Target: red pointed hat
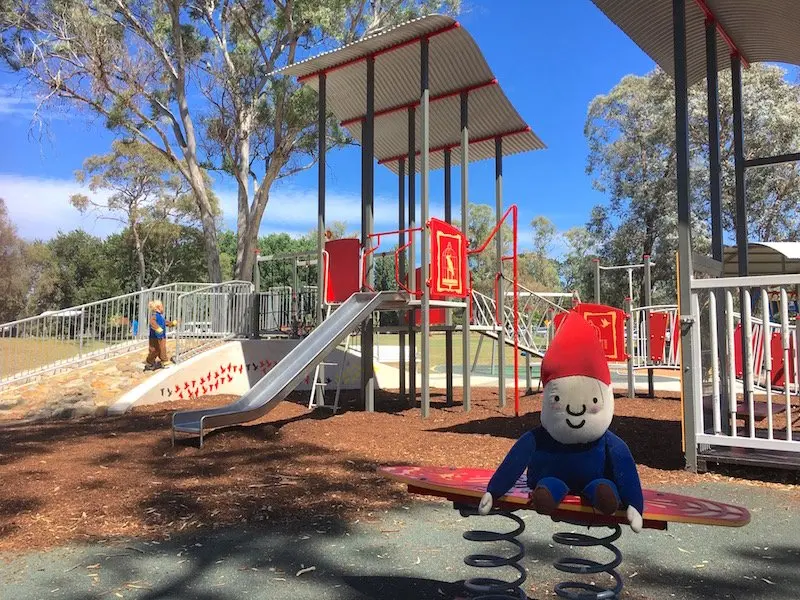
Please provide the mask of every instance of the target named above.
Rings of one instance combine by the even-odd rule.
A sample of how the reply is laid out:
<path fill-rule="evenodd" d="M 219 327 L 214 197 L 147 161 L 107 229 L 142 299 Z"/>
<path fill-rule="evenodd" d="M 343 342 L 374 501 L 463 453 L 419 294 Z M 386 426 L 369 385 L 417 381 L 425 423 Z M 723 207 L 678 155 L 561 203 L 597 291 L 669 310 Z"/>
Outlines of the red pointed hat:
<path fill-rule="evenodd" d="M 551 380 L 570 376 L 581 375 L 594 378 L 608 385 L 612 384 L 607 360 L 601 343 L 593 326 L 579 313 L 571 311 L 565 317 L 552 340 L 545 354 L 541 364 L 541 377 L 542 385 L 546 385 Z"/>

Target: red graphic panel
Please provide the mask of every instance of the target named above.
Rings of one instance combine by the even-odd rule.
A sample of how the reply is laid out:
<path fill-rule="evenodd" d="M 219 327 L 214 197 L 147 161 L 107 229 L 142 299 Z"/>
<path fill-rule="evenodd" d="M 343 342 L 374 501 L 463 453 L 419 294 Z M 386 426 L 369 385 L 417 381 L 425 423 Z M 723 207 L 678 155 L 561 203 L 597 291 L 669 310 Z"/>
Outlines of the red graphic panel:
<path fill-rule="evenodd" d="M 744 526 L 750 521 L 750 513 L 746 508 L 694 497 L 644 489 L 644 527 L 664 530 L 667 522 L 679 522 L 723 526 Z M 393 466 L 380 468 L 379 472 L 391 479 L 405 483 L 410 492 L 441 497 L 465 503 L 476 504 L 485 491 L 493 471 L 488 469 L 440 467 Z M 576 519 L 576 512 L 584 513 L 580 518 L 590 524 L 627 523 L 625 512 L 621 510 L 612 516 L 606 517 L 598 513 L 579 496 L 568 495 L 552 516 Z M 517 510 L 529 504 L 529 490 L 524 474 L 510 492 L 496 501 L 495 506 Z"/>
<path fill-rule="evenodd" d="M 583 316 L 588 322 L 594 326 L 603 347 L 607 360 L 612 361 L 622 361 L 628 358 L 625 349 L 625 327 L 626 313 L 619 309 L 605 305 L 586 303 L 579 303 L 573 309 Z M 554 328 L 556 333 L 567 313 L 561 313 L 554 316 Z"/>
<path fill-rule="evenodd" d="M 428 223 L 431 239 L 430 287 L 432 293 L 447 296 L 467 297 L 468 292 L 467 277 L 469 270 L 467 264 L 467 239 L 460 230 L 444 221 L 432 217 Z"/>
<path fill-rule="evenodd" d="M 669 315 L 663 312 L 651 312 L 649 316 L 650 338 L 650 358 L 655 363 L 659 363 L 663 362 L 664 357 L 666 334 Z"/>
<path fill-rule="evenodd" d="M 780 387 L 783 387 L 785 383 L 786 371 L 781 333 L 778 330 L 772 333 L 771 342 L 771 357 L 772 379 L 772 385 Z M 789 383 L 796 381 L 795 372 L 795 357 L 794 340 L 790 335 L 789 340 L 789 358 L 788 367 Z"/>
<path fill-rule="evenodd" d="M 360 241 L 355 238 L 347 238 L 343 239 L 333 240 L 325 242 L 325 251 L 328 257 L 324 261 L 324 267 L 327 273 L 326 284 L 326 303 L 340 303 L 345 301 L 356 292 L 360 291 L 359 270 L 361 258 L 361 250 Z"/>

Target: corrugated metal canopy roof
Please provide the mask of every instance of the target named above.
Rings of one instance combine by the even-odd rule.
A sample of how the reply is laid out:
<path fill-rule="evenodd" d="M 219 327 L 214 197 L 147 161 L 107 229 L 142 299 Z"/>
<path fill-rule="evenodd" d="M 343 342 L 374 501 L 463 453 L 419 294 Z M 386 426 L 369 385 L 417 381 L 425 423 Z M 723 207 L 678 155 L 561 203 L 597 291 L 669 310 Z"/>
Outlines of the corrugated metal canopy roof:
<path fill-rule="evenodd" d="M 497 83 L 479 48 L 469 33 L 449 16 L 429 15 L 400 25 L 332 51 L 296 63 L 275 72 L 297 77 L 305 84 L 318 91 L 318 73 L 327 71 L 327 106 L 360 143 L 362 136 L 362 118 L 366 111 L 366 57 L 375 55 L 375 158 L 396 173 L 398 169 L 398 158 L 408 154 L 408 107 L 416 105 L 420 97 L 420 38 L 429 37 L 430 135 L 430 169 L 438 169 L 444 166 L 444 148 L 451 148 L 453 165 L 460 161 L 460 91 L 469 90 L 470 163 L 495 157 L 494 137 L 502 136 L 504 156 L 544 148 L 542 141 L 525 123 Z M 421 149 L 421 113 L 416 110 L 416 151 Z M 416 160 L 416 169 L 420 169 L 420 160 Z"/>
<path fill-rule="evenodd" d="M 748 265 L 749 275 L 754 276 L 784 274 L 800 274 L 800 242 L 755 242 L 748 244 Z M 723 276 L 738 276 L 738 256 L 737 247 L 724 247 L 723 262 Z"/>
<path fill-rule="evenodd" d="M 704 0 L 705 4 L 740 52 L 747 62 L 779 62 L 800 65 L 800 3 L 796 0 Z M 595 5 L 665 71 L 674 75 L 672 11 L 673 0 L 592 0 Z M 687 54 L 687 70 L 689 86 L 704 79 L 706 71 L 705 48 L 705 13 L 696 0 L 686 0 Z M 717 37 L 718 69 L 723 70 L 729 68 L 731 51 L 719 32 Z"/>

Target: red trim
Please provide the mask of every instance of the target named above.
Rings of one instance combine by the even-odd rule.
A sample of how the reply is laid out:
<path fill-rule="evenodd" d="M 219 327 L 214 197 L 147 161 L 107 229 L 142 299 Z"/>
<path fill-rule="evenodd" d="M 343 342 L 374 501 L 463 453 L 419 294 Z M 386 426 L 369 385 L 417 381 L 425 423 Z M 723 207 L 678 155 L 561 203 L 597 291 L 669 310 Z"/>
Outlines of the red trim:
<path fill-rule="evenodd" d="M 302 83 L 306 80 L 324 74 L 328 74 L 337 70 L 356 64 L 369 58 L 375 58 L 379 56 L 414 44 L 419 42 L 423 39 L 430 39 L 436 36 L 460 27 L 460 23 L 455 22 L 443 28 L 432 32 L 388 47 L 374 52 L 368 55 L 357 57 L 333 66 L 298 77 L 298 81 Z"/>
<path fill-rule="evenodd" d="M 494 135 L 487 136 L 480 138 L 472 139 L 468 142 L 471 145 L 492 140 L 499 138 L 503 138 L 524 133 L 530 132 L 531 128 L 528 126 L 517 130 L 509 131 Z M 433 153 L 448 150 L 452 150 L 460 147 L 460 143 L 436 147 L 429 150 L 429 153 Z M 408 158 L 406 153 L 401 155 L 395 156 L 379 160 L 377 164 L 383 164 Z M 417 151 L 414 155 L 419 156 L 422 151 Z"/>
<path fill-rule="evenodd" d="M 729 47 L 731 54 L 740 57 L 743 68 L 749 68 L 749 61 L 745 58 L 743 54 L 718 20 L 713 12 L 707 5 L 705 0 L 695 0 L 695 4 L 699 7 L 704 14 L 707 20 L 715 24 L 717 31 Z"/>
<path fill-rule="evenodd" d="M 428 99 L 430 103 L 457 96 L 464 92 L 469 93 L 487 87 L 497 85 L 497 78 L 491 80 L 433 96 Z M 420 106 L 420 99 L 415 101 L 385 109 L 375 112 L 374 117 L 376 118 L 415 107 Z M 361 116 L 340 122 L 341 127 L 346 127 L 360 121 L 365 120 L 366 116 Z"/>

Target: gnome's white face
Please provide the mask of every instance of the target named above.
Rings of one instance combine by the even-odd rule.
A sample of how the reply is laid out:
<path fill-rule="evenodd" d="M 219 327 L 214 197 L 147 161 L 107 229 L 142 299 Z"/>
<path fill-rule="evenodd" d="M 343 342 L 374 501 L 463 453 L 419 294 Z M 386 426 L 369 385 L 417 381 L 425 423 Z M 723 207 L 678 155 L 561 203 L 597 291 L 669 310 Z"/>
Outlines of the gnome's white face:
<path fill-rule="evenodd" d="M 614 399 L 612 387 L 594 378 L 580 375 L 574 375 L 551 380 L 544 387 L 541 421 L 543 426 L 554 439 L 565 444 L 589 443 L 598 439 L 605 433 L 612 420 L 614 409 Z"/>

